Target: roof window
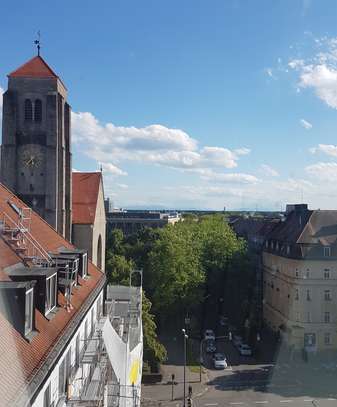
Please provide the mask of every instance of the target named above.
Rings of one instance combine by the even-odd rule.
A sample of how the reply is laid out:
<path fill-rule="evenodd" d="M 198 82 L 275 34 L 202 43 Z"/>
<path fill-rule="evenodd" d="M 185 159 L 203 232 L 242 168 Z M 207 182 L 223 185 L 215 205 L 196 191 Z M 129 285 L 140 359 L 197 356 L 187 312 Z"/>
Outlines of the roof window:
<path fill-rule="evenodd" d="M 324 252 L 324 257 L 330 257 L 331 255 L 331 250 L 330 246 L 326 246 L 323 248 Z"/>
<path fill-rule="evenodd" d="M 33 300 L 33 288 L 32 288 L 28 290 L 27 289 L 25 296 L 25 335 L 29 334 L 32 331 L 33 327 L 33 309 L 34 311 L 33 305 L 34 301 Z"/>

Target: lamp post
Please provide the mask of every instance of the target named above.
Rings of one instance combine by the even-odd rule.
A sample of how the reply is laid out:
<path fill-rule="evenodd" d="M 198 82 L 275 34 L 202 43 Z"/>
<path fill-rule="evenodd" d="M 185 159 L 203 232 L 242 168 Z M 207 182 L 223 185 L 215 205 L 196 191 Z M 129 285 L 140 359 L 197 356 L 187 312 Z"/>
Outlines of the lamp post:
<path fill-rule="evenodd" d="M 186 407 L 185 400 L 186 402 L 186 341 L 188 338 L 188 336 L 185 329 L 182 329 L 183 336 L 184 340 L 184 363 L 183 380 L 183 407 Z"/>
<path fill-rule="evenodd" d="M 203 356 L 203 346 L 204 338 L 202 338 L 200 342 L 200 346 L 199 363 L 199 380 L 201 383 L 202 379 L 202 372 Z"/>

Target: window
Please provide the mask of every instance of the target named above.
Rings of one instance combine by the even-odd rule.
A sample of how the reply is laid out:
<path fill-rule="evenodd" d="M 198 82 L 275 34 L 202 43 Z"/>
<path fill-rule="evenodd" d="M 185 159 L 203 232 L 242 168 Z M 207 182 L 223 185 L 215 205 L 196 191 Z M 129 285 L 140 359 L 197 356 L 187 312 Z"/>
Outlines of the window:
<path fill-rule="evenodd" d="M 41 122 L 42 120 L 42 103 L 40 99 L 38 99 L 35 101 L 34 112 L 34 121 L 37 122 Z"/>
<path fill-rule="evenodd" d="M 326 269 L 324 272 L 324 279 L 329 279 L 330 277 L 330 272 Z"/>
<path fill-rule="evenodd" d="M 46 279 L 46 303 L 45 305 L 46 313 L 50 312 L 56 305 L 56 292 L 57 294 L 56 272 L 54 275 Z"/>
<path fill-rule="evenodd" d="M 306 273 L 306 278 L 310 278 L 310 273 L 308 270 Z"/>
<path fill-rule="evenodd" d="M 299 273 L 297 269 L 295 272 L 295 277 L 298 278 L 299 277 Z"/>
<path fill-rule="evenodd" d="M 65 364 L 65 360 L 64 358 L 59 367 L 59 396 L 61 396 L 65 394 L 66 392 L 66 379 Z"/>
<path fill-rule="evenodd" d="M 324 315 L 324 322 L 326 323 L 330 323 L 330 312 L 325 312 Z"/>
<path fill-rule="evenodd" d="M 311 301 L 311 299 L 310 290 L 307 290 L 306 293 L 306 297 L 307 301 Z"/>
<path fill-rule="evenodd" d="M 78 334 L 76 338 L 75 355 L 75 366 L 78 367 L 79 367 L 80 357 L 80 337 Z"/>
<path fill-rule="evenodd" d="M 279 244 L 280 243 L 276 242 L 276 249 L 278 252 L 279 248 Z"/>
<path fill-rule="evenodd" d="M 91 310 L 91 336 L 93 335 L 95 327 L 95 319 L 94 306 Z"/>
<path fill-rule="evenodd" d="M 44 393 L 44 396 L 43 407 L 50 407 L 51 403 L 50 396 L 50 384 L 49 384 Z"/>
<path fill-rule="evenodd" d="M 288 244 L 287 247 L 286 251 L 289 256 L 290 253 L 290 247 Z"/>
<path fill-rule="evenodd" d="M 295 291 L 295 300 L 299 300 L 299 291 L 297 288 Z"/>
<path fill-rule="evenodd" d="M 33 330 L 33 288 L 32 288 L 26 292 L 25 305 L 25 333 L 26 335 Z"/>
<path fill-rule="evenodd" d="M 330 345 L 331 343 L 331 334 L 329 333 L 325 333 L 324 336 L 324 344 L 326 345 Z"/>
<path fill-rule="evenodd" d="M 296 312 L 296 322 L 299 322 L 300 320 L 300 313 L 298 312 Z"/>
<path fill-rule="evenodd" d="M 25 107 L 24 118 L 25 116 L 25 121 L 30 122 L 31 122 L 33 118 L 33 114 L 32 103 L 30 99 L 26 99 L 25 102 L 24 109 Z"/>
<path fill-rule="evenodd" d="M 324 293 L 324 297 L 325 301 L 330 301 L 331 299 L 331 294 L 330 290 L 325 290 Z"/>
<path fill-rule="evenodd" d="M 87 253 L 85 253 L 82 258 L 82 277 L 86 277 L 87 275 L 87 270 L 88 264 Z"/>
<path fill-rule="evenodd" d="M 328 257 L 331 256 L 331 248 L 329 247 L 324 247 L 324 257 Z"/>

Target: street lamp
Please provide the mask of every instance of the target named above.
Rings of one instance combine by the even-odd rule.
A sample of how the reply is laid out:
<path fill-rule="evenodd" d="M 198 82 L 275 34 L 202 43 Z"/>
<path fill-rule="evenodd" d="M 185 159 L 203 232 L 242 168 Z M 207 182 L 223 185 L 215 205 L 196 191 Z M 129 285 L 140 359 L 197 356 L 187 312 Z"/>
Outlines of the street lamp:
<path fill-rule="evenodd" d="M 184 369 L 183 374 L 184 378 L 183 379 L 183 407 L 185 407 L 186 393 L 186 340 L 188 339 L 188 335 L 186 334 L 186 330 L 184 329 L 182 329 L 182 331 L 184 339 Z"/>
<path fill-rule="evenodd" d="M 202 372 L 203 356 L 203 343 L 205 339 L 206 338 L 202 338 L 200 342 L 200 346 L 199 363 L 199 377 L 200 383 L 202 380 Z"/>

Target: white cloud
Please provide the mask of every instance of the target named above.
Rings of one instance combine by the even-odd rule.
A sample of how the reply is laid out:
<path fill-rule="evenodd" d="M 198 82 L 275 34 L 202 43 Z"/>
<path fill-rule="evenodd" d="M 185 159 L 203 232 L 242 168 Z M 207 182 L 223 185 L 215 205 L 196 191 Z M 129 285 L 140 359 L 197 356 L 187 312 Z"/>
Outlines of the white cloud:
<path fill-rule="evenodd" d="M 272 68 L 266 68 L 265 71 L 268 76 L 272 78 L 275 76 L 273 76 L 273 72 Z"/>
<path fill-rule="evenodd" d="M 117 183 L 116 186 L 122 189 L 128 189 L 128 185 L 126 184 Z"/>
<path fill-rule="evenodd" d="M 315 178 L 322 181 L 330 181 L 335 183 L 337 179 L 337 163 L 335 162 L 320 162 L 315 164 L 308 166 L 305 168 L 306 172 Z"/>
<path fill-rule="evenodd" d="M 302 126 L 303 127 L 308 130 L 309 130 L 313 127 L 312 124 L 304 119 L 302 119 L 301 118 L 300 123 Z"/>
<path fill-rule="evenodd" d="M 292 59 L 288 64 L 289 67 L 298 73 L 298 84 L 299 88 L 306 88 L 313 89 L 318 98 L 325 102 L 329 106 L 337 110 L 337 38 L 327 38 L 329 37 L 313 38 L 311 37 L 311 42 L 313 39 L 313 44 L 310 51 L 314 55 L 310 58 L 304 59 Z"/>
<path fill-rule="evenodd" d="M 291 60 L 288 64 L 289 67 L 293 69 L 299 69 L 303 67 L 304 65 L 304 60 L 302 59 L 293 59 L 295 60 Z"/>
<path fill-rule="evenodd" d="M 275 177 L 279 176 L 279 173 L 274 169 L 270 166 L 266 164 L 262 164 L 260 167 L 261 169 L 261 173 L 262 171 L 264 175 L 269 176 Z"/>
<path fill-rule="evenodd" d="M 337 109 L 337 71 L 333 68 L 326 65 L 310 65 L 303 68 L 300 78 L 299 86 L 306 88 L 313 88 L 317 96 L 322 100 L 329 106 L 333 108 Z"/>
<path fill-rule="evenodd" d="M 86 154 L 100 162 L 113 165 L 122 161 L 133 161 L 149 163 L 185 170 L 216 167 L 229 168 L 236 168 L 240 156 L 249 154 L 250 150 L 246 148 L 232 150 L 222 147 L 207 146 L 199 148 L 196 140 L 180 129 L 173 129 L 157 124 L 141 128 L 116 126 L 110 123 L 103 125 L 90 113 L 72 113 L 72 122 L 73 140 Z M 115 168 L 109 170 L 117 175 Z"/>
<path fill-rule="evenodd" d="M 128 173 L 124 171 L 114 165 L 110 163 L 102 163 L 102 169 L 104 174 L 115 176 L 126 176 L 127 174 Z"/>
<path fill-rule="evenodd" d="M 200 177 L 207 181 L 213 181 L 222 183 L 241 184 L 255 184 L 259 182 L 258 178 L 250 174 L 240 173 L 218 173 L 211 170 L 210 170 Z"/>
<path fill-rule="evenodd" d="M 336 157 L 337 157 L 337 146 L 333 145 L 331 145 L 319 144 L 318 147 L 313 147 L 308 150 L 313 154 L 319 153 L 323 153 L 329 156 Z"/>

